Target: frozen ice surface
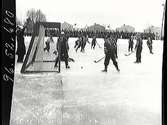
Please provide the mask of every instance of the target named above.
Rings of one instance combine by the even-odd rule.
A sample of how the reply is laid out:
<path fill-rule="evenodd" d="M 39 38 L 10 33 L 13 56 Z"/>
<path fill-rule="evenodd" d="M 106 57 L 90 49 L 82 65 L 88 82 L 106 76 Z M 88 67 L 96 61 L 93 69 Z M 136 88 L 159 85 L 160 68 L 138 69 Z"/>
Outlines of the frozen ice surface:
<path fill-rule="evenodd" d="M 77 53 L 73 50 L 75 38 L 71 38 L 69 41 L 70 47 L 69 56 L 75 60 L 75 62 L 70 62 L 69 64 L 71 68 L 67 70 L 63 61 L 61 64 L 61 74 L 53 73 L 24 74 L 20 74 L 20 69 L 22 64 L 17 63 L 15 69 L 15 81 L 13 93 L 13 97 L 11 117 L 11 125 L 161 125 L 161 82 L 163 42 L 158 40 L 153 41 L 153 49 L 154 55 L 150 54 L 145 41 L 143 43 L 142 60 L 142 64 L 135 64 L 135 52 L 129 56 L 123 55 L 127 53 L 128 45 L 127 40 L 118 40 L 118 63 L 121 71 L 117 72 L 111 61 L 107 73 L 100 72 L 103 68 L 104 59 L 98 63 L 94 63 L 94 61 L 104 56 L 103 43 L 103 39 L 96 39 L 102 48 L 97 47 L 93 51 L 88 43 L 86 47 L 85 53 L 81 53 L 79 49 Z M 28 47 L 29 38 L 26 38 L 26 44 Z"/>

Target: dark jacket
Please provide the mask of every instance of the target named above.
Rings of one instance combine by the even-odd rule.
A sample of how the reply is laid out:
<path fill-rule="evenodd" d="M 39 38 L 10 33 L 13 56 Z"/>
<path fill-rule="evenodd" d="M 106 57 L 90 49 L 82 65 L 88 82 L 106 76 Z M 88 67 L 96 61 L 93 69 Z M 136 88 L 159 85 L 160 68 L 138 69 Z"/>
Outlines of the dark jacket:
<path fill-rule="evenodd" d="M 61 48 L 61 53 L 63 51 L 64 52 L 68 52 L 69 48 L 68 39 L 67 37 L 62 36 L 58 38 L 57 45 L 57 50 L 59 51 L 60 46 Z"/>
<path fill-rule="evenodd" d="M 24 41 L 24 35 L 25 27 L 22 29 L 17 30 L 16 34 L 17 36 L 17 49 L 16 54 L 21 55 L 22 54 L 23 56 L 26 52 L 26 49 Z"/>
<path fill-rule="evenodd" d="M 133 45 L 134 43 L 132 38 L 130 38 L 129 41 L 129 45 Z"/>
<path fill-rule="evenodd" d="M 147 45 L 150 46 L 151 46 L 153 42 L 152 43 L 152 39 L 148 40 L 147 41 Z"/>
<path fill-rule="evenodd" d="M 105 38 L 104 46 L 104 50 L 105 54 L 116 55 L 116 52 L 115 54 L 116 51 L 115 52 L 116 47 L 115 43 L 114 42 L 112 39 L 107 38 L 106 40 Z"/>
<path fill-rule="evenodd" d="M 137 52 L 142 50 L 142 48 L 143 42 L 141 38 L 138 38 L 136 44 L 135 48 Z"/>

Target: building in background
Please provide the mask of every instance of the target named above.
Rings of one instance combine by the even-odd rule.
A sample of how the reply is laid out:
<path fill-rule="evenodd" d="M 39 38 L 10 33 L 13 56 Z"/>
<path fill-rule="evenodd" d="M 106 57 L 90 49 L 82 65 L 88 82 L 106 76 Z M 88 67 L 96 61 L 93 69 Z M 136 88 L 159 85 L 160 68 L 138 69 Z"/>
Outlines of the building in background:
<path fill-rule="evenodd" d="M 160 39 L 161 35 L 161 28 L 160 27 L 150 26 L 148 27 L 145 29 L 144 28 L 144 33 L 154 33 L 155 35 L 155 39 Z"/>
<path fill-rule="evenodd" d="M 124 25 L 118 28 L 116 28 L 116 31 L 121 32 L 135 32 L 135 28 L 129 25 L 125 25 L 124 23 Z"/>
<path fill-rule="evenodd" d="M 70 24 L 66 22 L 62 22 L 64 23 L 61 23 L 61 30 L 73 30 L 74 29 L 73 25 Z"/>
<path fill-rule="evenodd" d="M 97 24 L 95 23 L 94 25 L 90 26 L 87 27 L 87 30 L 90 31 L 103 31 L 101 32 L 105 31 L 105 27 L 99 24 Z"/>

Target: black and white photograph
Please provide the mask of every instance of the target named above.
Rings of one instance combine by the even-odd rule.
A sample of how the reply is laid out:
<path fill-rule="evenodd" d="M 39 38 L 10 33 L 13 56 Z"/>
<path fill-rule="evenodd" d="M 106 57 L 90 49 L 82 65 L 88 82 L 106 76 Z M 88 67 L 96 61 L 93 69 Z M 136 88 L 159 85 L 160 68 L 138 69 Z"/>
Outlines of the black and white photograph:
<path fill-rule="evenodd" d="M 14 79 L 10 117 L 10 125 L 162 125 L 162 74 L 163 54 L 166 0 L 16 0 L 16 25 L 15 52 L 15 60 Z"/>

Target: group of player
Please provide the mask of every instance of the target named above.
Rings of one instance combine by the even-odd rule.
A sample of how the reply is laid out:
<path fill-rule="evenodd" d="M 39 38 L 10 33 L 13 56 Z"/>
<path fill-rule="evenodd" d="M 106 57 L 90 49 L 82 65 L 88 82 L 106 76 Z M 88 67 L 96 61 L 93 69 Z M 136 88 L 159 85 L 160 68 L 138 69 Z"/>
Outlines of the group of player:
<path fill-rule="evenodd" d="M 90 43 L 88 37 L 88 35 L 82 35 L 84 36 L 80 36 L 75 42 L 75 46 L 74 47 L 77 53 L 77 51 L 80 47 L 82 49 L 79 51 L 84 52 L 85 52 L 85 48 L 87 43 L 89 44 L 91 44 L 91 49 L 95 49 L 96 43 L 99 47 L 99 43 L 98 45 L 95 34 L 92 39 L 92 42 Z"/>
<path fill-rule="evenodd" d="M 111 59 L 113 63 L 116 68 L 116 69 L 119 73 L 120 70 L 118 66 L 118 62 L 117 62 L 116 58 L 118 58 L 117 53 L 117 38 L 111 37 L 113 36 L 109 36 L 104 39 L 104 42 L 105 40 L 104 45 L 105 59 L 104 64 L 105 68 L 101 71 L 107 72 L 107 68 L 110 60 Z M 141 55 L 143 47 L 143 40 L 140 34 L 137 34 L 135 37 L 137 37 L 135 39 L 133 35 L 130 37 L 129 42 L 128 49 L 129 53 L 133 53 L 135 48 L 136 54 L 136 61 L 133 63 L 141 63 Z M 147 45 L 151 54 L 153 54 L 152 48 L 153 48 L 152 46 L 153 42 L 151 38 L 152 37 L 148 37 L 147 41 Z M 134 48 L 134 44 L 134 38 L 135 40 L 136 39 L 136 44 Z"/>
<path fill-rule="evenodd" d="M 85 52 L 85 48 L 87 43 L 91 44 L 90 43 L 88 39 L 88 36 L 86 35 L 82 35 L 84 36 L 79 36 L 79 37 L 75 42 L 75 46 L 74 47 L 76 51 L 77 52 L 80 47 L 82 49 L 79 51 L 84 52 Z"/>
<path fill-rule="evenodd" d="M 65 62 L 65 64 L 66 68 L 70 68 L 69 63 L 68 64 L 69 60 L 74 61 L 71 57 L 70 59 L 68 54 L 69 48 L 68 40 L 70 38 L 65 34 L 63 33 L 58 39 L 56 45 L 57 48 L 56 49 L 53 53 L 56 55 L 58 55 L 56 59 L 54 67 L 56 67 L 54 68 L 58 67 L 58 63 L 59 59 L 60 59 Z M 77 52 L 80 47 L 80 51 L 83 52 L 85 52 L 85 47 L 87 43 L 91 44 L 91 48 L 94 49 L 95 49 L 96 43 L 97 43 L 95 35 L 93 38 L 91 43 L 89 42 L 88 37 L 87 35 L 81 35 L 83 36 L 79 36 L 77 40 L 76 39 L 74 48 L 76 52 Z M 50 52 L 50 43 L 53 42 L 53 39 L 51 35 L 47 40 L 46 39 L 44 51 Z M 59 52 L 60 54 L 57 53 Z"/>
<path fill-rule="evenodd" d="M 113 64 L 118 72 L 120 71 L 120 70 L 118 66 L 117 57 L 118 59 L 117 50 L 117 42 L 118 38 L 114 36 L 110 35 L 106 35 L 106 36 L 104 39 L 104 51 L 105 55 L 104 66 L 104 70 L 101 71 L 106 72 L 107 72 L 108 64 L 109 66 L 110 59 L 112 60 Z M 66 68 L 70 68 L 69 63 L 69 57 L 68 53 L 69 49 L 68 41 L 69 37 L 64 34 L 58 38 L 57 47 L 57 51 L 54 51 L 54 53 L 60 52 L 60 53 L 56 60 L 54 68 L 55 66 L 56 68 L 58 63 L 59 57 L 60 55 L 61 59 L 61 60 L 65 61 Z M 129 38 L 129 42 L 128 49 L 129 53 L 135 52 L 134 51 L 135 48 L 136 52 L 136 59 L 135 63 L 141 63 L 141 56 L 143 45 L 143 41 L 140 35 L 140 34 L 136 35 L 135 38 L 132 36 Z M 95 49 L 95 47 L 97 43 L 96 36 L 93 37 L 91 43 L 89 42 L 88 35 L 84 35 L 86 34 L 79 36 L 77 40 L 76 39 L 74 48 L 76 52 L 77 52 L 80 47 L 81 50 L 79 51 L 84 52 L 85 52 L 85 47 L 87 43 L 91 44 L 91 49 Z M 149 49 L 151 54 L 153 54 L 152 49 L 152 39 L 149 37 L 148 36 L 147 45 Z M 49 52 L 50 45 L 49 44 L 50 42 L 48 41 L 53 41 L 52 37 L 49 37 L 47 41 L 46 42 L 46 48 L 45 46 L 44 51 L 46 50 Z M 135 39 L 136 39 L 136 44 L 134 48 L 134 40 Z M 62 46 L 59 46 L 60 45 Z"/>
<path fill-rule="evenodd" d="M 104 38 L 104 51 L 105 55 L 104 66 L 104 70 L 101 71 L 106 72 L 107 72 L 107 68 L 111 59 L 117 71 L 120 71 L 117 60 L 118 56 L 117 55 L 117 42 L 118 38 L 116 36 L 112 35 L 106 35 Z M 68 41 L 69 37 L 65 34 L 63 34 L 58 38 L 56 51 L 53 53 L 60 56 L 57 56 L 54 67 L 57 67 L 58 62 L 60 58 L 58 57 L 61 57 L 61 60 L 65 61 L 66 68 L 70 68 L 69 63 L 69 57 L 68 53 L 69 49 Z M 135 52 L 134 51 L 135 48 L 136 53 L 136 59 L 135 63 L 141 63 L 141 57 L 143 42 L 142 38 L 140 34 L 135 35 L 137 36 L 131 36 L 129 40 L 129 44 L 128 49 L 129 53 Z M 18 27 L 17 28 L 17 49 L 16 54 L 18 55 L 18 59 L 17 62 L 23 62 L 24 56 L 26 52 L 26 48 L 24 42 L 24 33 L 25 27 L 22 28 Z M 85 52 L 85 47 L 87 43 L 92 44 L 91 45 L 91 49 L 95 49 L 95 46 L 98 45 L 96 38 L 96 35 L 93 36 L 92 41 L 91 43 L 89 42 L 88 35 L 86 34 L 81 34 L 75 42 L 74 50 L 75 49 L 76 53 L 80 47 L 81 50 L 79 51 L 84 52 Z M 45 43 L 46 45 L 44 49 L 44 51 L 50 52 L 50 43 L 54 42 L 52 36 L 50 36 Z M 153 54 L 152 47 L 153 42 L 152 41 L 151 37 L 149 37 L 148 36 L 147 45 L 151 54 Z M 134 48 L 134 46 L 134 39 L 136 39 L 136 44 Z M 135 37 L 137 38 L 134 38 Z"/>

